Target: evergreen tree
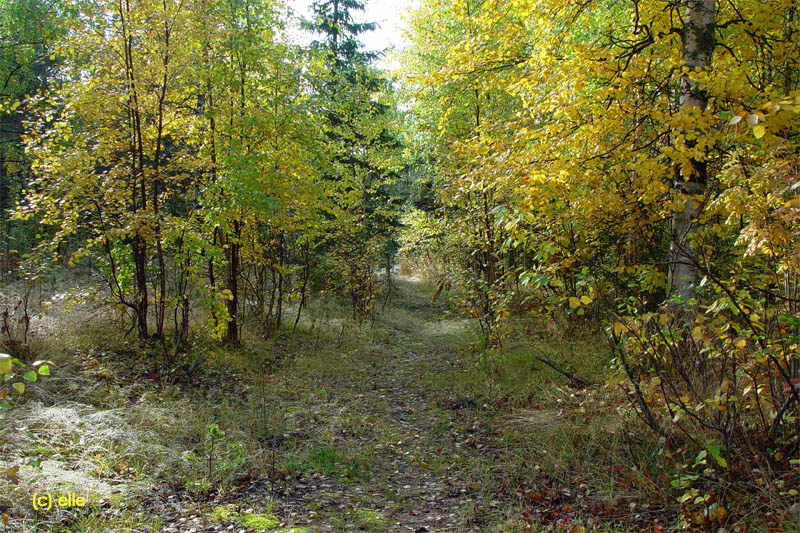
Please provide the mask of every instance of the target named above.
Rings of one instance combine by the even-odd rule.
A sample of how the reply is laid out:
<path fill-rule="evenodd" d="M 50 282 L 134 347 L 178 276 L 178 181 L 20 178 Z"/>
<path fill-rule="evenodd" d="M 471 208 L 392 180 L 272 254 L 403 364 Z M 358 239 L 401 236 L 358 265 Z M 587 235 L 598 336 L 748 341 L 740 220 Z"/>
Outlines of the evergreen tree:
<path fill-rule="evenodd" d="M 359 64 L 367 64 L 378 57 L 378 53 L 361 50 L 362 44 L 358 39 L 359 35 L 369 31 L 374 31 L 377 27 L 377 23 L 358 23 L 353 20 L 352 11 L 364 12 L 365 3 L 358 0 L 328 0 L 315 2 L 312 7 L 314 15 L 314 19 L 303 24 L 304 28 L 311 31 L 322 35 L 322 39 L 312 42 L 312 48 L 328 53 L 337 70 L 342 71 Z"/>
<path fill-rule="evenodd" d="M 333 204 L 330 219 L 331 260 L 336 269 L 343 272 L 338 289 L 350 298 L 355 317 L 367 314 L 378 288 L 373 275 L 376 266 L 387 262 L 393 248 L 391 234 L 397 223 L 397 199 L 392 199 L 392 184 L 397 179 L 395 156 L 399 144 L 391 128 L 394 117 L 390 82 L 371 64 L 380 56 L 376 52 L 364 51 L 358 36 L 376 28 L 376 24 L 354 22 L 353 13 L 364 10 L 364 3 L 357 0 L 323 0 L 313 4 L 314 19 L 305 23 L 306 29 L 321 35 L 321 39 L 314 41 L 311 48 L 326 62 L 317 91 L 323 116 L 327 159 L 323 173 Z"/>

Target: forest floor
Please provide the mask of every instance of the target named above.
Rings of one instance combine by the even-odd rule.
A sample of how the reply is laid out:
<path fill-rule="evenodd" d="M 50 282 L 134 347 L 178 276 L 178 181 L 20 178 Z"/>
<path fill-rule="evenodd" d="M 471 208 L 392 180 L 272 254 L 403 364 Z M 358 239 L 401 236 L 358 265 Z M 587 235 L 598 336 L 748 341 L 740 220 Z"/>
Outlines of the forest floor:
<path fill-rule="evenodd" d="M 232 350 L 210 343 L 193 349 L 209 353 L 199 372 L 188 381 L 162 372 L 158 356 L 122 339 L 108 340 L 109 327 L 79 328 L 79 335 L 61 338 L 52 376 L 31 388 L 29 400 L 15 408 L 0 434 L 2 467 L 22 466 L 14 479 L 0 481 L 0 510 L 9 519 L 7 531 L 396 531 L 661 530 L 673 518 L 654 502 L 659 492 L 638 482 L 629 467 L 619 470 L 631 448 L 652 446 L 648 439 L 629 440 L 613 407 L 598 411 L 596 397 L 605 387 L 571 388 L 564 378 L 530 359 L 526 346 L 511 348 L 504 364 L 476 356 L 469 321 L 449 315 L 445 296 L 431 304 L 432 286 L 409 279 L 400 279 L 396 296 L 374 321 L 356 328 L 338 309 L 316 309 L 296 332 L 287 331 L 268 342 L 245 341 L 243 349 Z M 571 344 L 541 335 L 530 341 L 566 368 L 575 362 L 594 379 L 590 355 L 603 347 L 595 336 L 578 334 Z M 86 506 L 54 504 L 51 509 L 33 509 L 34 494 L 67 495 L 72 491 L 87 498 Z"/>

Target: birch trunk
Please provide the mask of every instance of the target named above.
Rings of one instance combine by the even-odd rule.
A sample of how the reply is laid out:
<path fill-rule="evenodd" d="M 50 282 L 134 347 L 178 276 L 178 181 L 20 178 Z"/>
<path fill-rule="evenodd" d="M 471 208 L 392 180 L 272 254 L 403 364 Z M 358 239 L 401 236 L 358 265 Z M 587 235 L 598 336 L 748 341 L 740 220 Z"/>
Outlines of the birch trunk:
<path fill-rule="evenodd" d="M 705 192 L 708 175 L 707 163 L 703 158 L 697 159 L 692 158 L 691 163 L 691 176 L 681 175 L 680 169 L 676 169 L 675 188 L 680 196 L 681 205 L 672 213 L 670 293 L 689 299 L 694 296 L 697 279 L 697 257 L 692 242 L 697 231 L 697 219 L 700 208 L 700 199 Z M 685 24 L 683 30 L 683 58 L 685 66 L 692 70 L 710 70 L 715 43 L 715 0 L 687 0 L 686 7 Z M 703 86 L 684 73 L 681 79 L 680 88 L 680 104 L 682 113 L 699 116 L 706 109 L 708 102 L 708 93 Z"/>

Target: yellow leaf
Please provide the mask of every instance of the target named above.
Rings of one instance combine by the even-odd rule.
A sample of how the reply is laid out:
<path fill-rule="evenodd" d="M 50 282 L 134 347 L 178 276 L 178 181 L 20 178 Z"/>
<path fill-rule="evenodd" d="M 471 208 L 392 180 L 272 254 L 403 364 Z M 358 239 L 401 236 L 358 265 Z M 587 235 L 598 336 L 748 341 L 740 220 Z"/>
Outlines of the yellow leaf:
<path fill-rule="evenodd" d="M 592 298 L 587 295 L 582 295 L 584 296 L 581 296 L 580 300 L 584 305 L 588 305 L 592 302 Z"/>
<path fill-rule="evenodd" d="M 11 372 L 12 368 L 12 359 L 10 355 L 6 354 L 0 354 L 0 374 L 7 374 Z"/>
<path fill-rule="evenodd" d="M 734 343 L 737 348 L 743 349 L 746 345 L 746 340 L 742 338 L 738 338 Z"/>
<path fill-rule="evenodd" d="M 580 300 L 576 297 L 569 297 L 569 304 L 570 308 L 576 308 L 580 306 L 581 305 Z"/>
<path fill-rule="evenodd" d="M 22 383 L 21 383 L 17 382 L 19 383 L 14 383 L 12 386 L 17 390 L 19 394 L 23 394 L 25 389 L 25 385 Z"/>
<path fill-rule="evenodd" d="M 20 468 L 17 464 L 16 466 L 11 467 L 6 470 L 6 474 L 7 478 L 11 479 L 15 479 L 17 476 Z"/>
<path fill-rule="evenodd" d="M 613 326 L 614 330 L 615 335 L 621 335 L 625 330 L 625 325 L 620 322 L 615 322 Z"/>
<path fill-rule="evenodd" d="M 758 125 L 753 128 L 753 133 L 756 138 L 759 139 L 763 137 L 765 133 L 765 127 L 762 125 Z"/>

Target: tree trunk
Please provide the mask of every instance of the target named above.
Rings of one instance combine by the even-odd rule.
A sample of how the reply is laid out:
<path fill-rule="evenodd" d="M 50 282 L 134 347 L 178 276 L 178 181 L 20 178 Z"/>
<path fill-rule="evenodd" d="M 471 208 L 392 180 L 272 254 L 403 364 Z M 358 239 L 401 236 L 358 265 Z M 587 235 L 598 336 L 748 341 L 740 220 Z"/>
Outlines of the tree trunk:
<path fill-rule="evenodd" d="M 179 303 L 175 308 L 174 314 L 175 330 L 175 346 L 172 358 L 176 357 L 185 346 L 189 333 L 189 319 L 190 307 L 188 293 L 190 258 L 190 254 L 187 250 L 185 254 L 185 259 L 182 265 L 178 285 Z M 181 311 L 180 321 L 177 319 L 178 307 L 180 307 Z M 184 248 L 185 242 L 182 240 L 180 247 Z"/>
<path fill-rule="evenodd" d="M 276 329 L 281 328 L 283 306 L 284 284 L 284 278 L 283 273 L 285 254 L 285 242 L 284 233 L 282 230 L 279 235 L 279 260 L 278 283 L 278 296 L 275 325 Z"/>
<path fill-rule="evenodd" d="M 784 68 L 783 76 L 784 78 L 784 96 L 789 96 L 794 88 L 794 73 L 796 66 L 796 58 L 787 59 Z M 787 10 L 786 19 L 785 42 L 790 43 L 794 42 L 795 35 L 794 28 L 796 9 L 795 0 L 792 0 L 788 9 Z"/>
<path fill-rule="evenodd" d="M 672 213 L 670 293 L 687 299 L 694 296 L 697 279 L 697 257 L 692 243 L 697 231 L 697 218 L 700 208 L 699 197 L 705 192 L 708 174 L 707 163 L 703 158 L 691 160 L 691 175 L 681 175 L 681 168 L 675 168 L 675 186 L 681 205 Z M 685 66 L 692 70 L 706 70 L 710 68 L 715 44 L 715 0 L 687 0 L 685 22 L 683 30 L 683 57 Z M 708 102 L 708 93 L 702 85 L 692 80 L 688 74 L 684 74 L 681 79 L 680 88 L 681 113 L 699 115 L 706 109 Z"/>
<path fill-rule="evenodd" d="M 133 213 L 147 209 L 147 180 L 144 170 L 145 161 L 140 109 L 133 57 L 133 37 L 127 23 L 131 8 L 128 0 L 118 2 L 118 12 L 122 26 L 122 36 L 124 51 L 124 65 L 127 84 L 127 103 L 129 132 L 131 194 L 132 194 L 130 208 Z M 131 240 L 131 248 L 134 261 L 136 284 L 136 301 L 135 305 L 136 323 L 140 339 L 148 339 L 148 310 L 149 306 L 146 269 L 147 263 L 147 243 L 140 228 L 136 228 Z"/>
<path fill-rule="evenodd" d="M 157 114 L 157 138 L 153 165 L 155 176 L 152 186 L 152 199 L 155 223 L 155 233 L 156 253 L 158 265 L 158 296 L 156 312 L 156 337 L 164 340 L 164 325 L 166 309 L 166 272 L 162 242 L 161 219 L 162 217 L 159 198 L 163 184 L 161 177 L 161 169 L 164 140 L 164 122 L 166 93 L 169 81 L 170 47 L 170 30 L 166 0 L 162 0 L 162 4 L 164 19 L 164 50 L 162 54 L 162 81 L 159 90 Z"/>
<path fill-rule="evenodd" d="M 147 260 L 146 251 L 146 243 L 138 234 L 134 237 L 132 245 L 136 279 L 137 283 L 136 317 L 137 327 L 139 338 L 144 340 L 149 338 L 148 325 L 148 306 L 149 308 L 147 281 L 146 276 L 146 264 Z"/>
<path fill-rule="evenodd" d="M 11 193 L 8 178 L 7 180 L 6 164 L 4 158 L 4 154 L 0 151 L 0 222 L 4 225 L 5 231 L 1 233 L 2 237 L 2 244 L 4 251 L 4 270 L 0 279 L 7 279 L 10 273 L 10 253 L 11 227 L 9 218 L 6 214 L 7 209 L 12 205 L 11 198 Z"/>
<path fill-rule="evenodd" d="M 227 302 L 227 308 L 230 318 L 227 324 L 226 337 L 226 341 L 233 344 L 239 343 L 238 312 L 238 279 L 240 264 L 240 244 L 241 226 L 239 220 L 233 220 L 233 238 L 226 239 L 227 243 L 226 272 L 226 281 L 227 289 L 230 291 L 231 297 Z"/>
<path fill-rule="evenodd" d="M 303 282 L 301 289 L 301 297 L 296 317 L 294 323 L 293 330 L 297 327 L 306 299 L 306 288 L 310 273 L 309 250 L 309 240 L 307 236 L 306 239 L 304 253 Z"/>

